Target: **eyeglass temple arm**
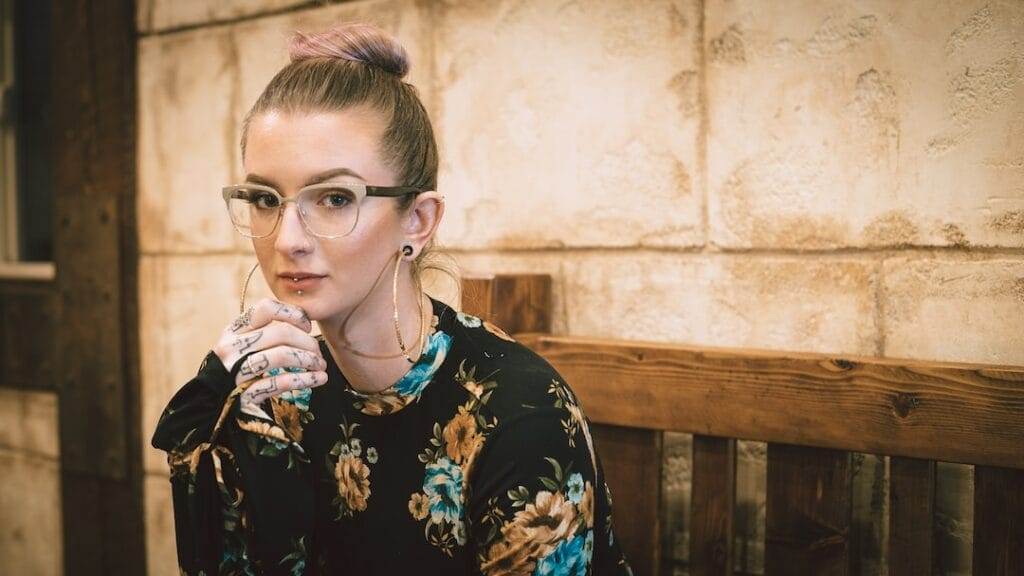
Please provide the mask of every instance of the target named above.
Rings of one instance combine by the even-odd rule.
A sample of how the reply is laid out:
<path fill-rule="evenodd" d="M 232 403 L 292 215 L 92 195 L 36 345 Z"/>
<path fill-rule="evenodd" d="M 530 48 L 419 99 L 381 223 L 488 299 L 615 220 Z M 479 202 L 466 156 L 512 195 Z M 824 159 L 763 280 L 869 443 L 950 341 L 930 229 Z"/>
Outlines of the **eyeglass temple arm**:
<path fill-rule="evenodd" d="M 390 187 L 380 186 L 366 186 L 366 192 L 367 196 L 401 196 L 406 194 L 423 192 L 425 190 L 419 187 L 405 186 Z"/>

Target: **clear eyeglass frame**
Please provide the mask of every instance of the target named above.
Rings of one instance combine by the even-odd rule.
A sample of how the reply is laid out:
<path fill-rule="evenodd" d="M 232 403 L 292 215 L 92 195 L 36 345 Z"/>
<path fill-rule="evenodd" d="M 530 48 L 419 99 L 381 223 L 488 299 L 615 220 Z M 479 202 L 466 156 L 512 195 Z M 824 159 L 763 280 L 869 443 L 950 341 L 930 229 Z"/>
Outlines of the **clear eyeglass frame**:
<path fill-rule="evenodd" d="M 283 216 L 285 205 L 290 202 L 295 203 L 302 223 L 307 232 L 319 238 L 334 239 L 348 236 L 358 224 L 361 202 L 366 196 L 387 197 L 399 197 L 413 193 L 417 194 L 428 190 L 423 188 L 410 186 L 374 186 L 356 181 L 345 181 L 343 182 L 328 182 L 309 185 L 300 189 L 294 198 L 286 198 L 270 186 L 253 183 L 230 185 L 222 188 L 222 195 L 233 226 L 242 235 L 249 238 L 262 238 L 272 235 L 276 230 Z M 298 203 L 304 192 L 318 190 L 336 190 L 340 188 L 351 190 L 355 195 L 357 208 L 356 217 L 350 229 L 341 234 L 327 235 L 314 232 L 307 221 L 307 215 Z M 234 194 L 243 190 L 258 190 L 274 195 L 278 200 L 276 220 L 268 233 L 260 235 L 256 235 L 246 231 L 232 216 L 230 202 Z"/>

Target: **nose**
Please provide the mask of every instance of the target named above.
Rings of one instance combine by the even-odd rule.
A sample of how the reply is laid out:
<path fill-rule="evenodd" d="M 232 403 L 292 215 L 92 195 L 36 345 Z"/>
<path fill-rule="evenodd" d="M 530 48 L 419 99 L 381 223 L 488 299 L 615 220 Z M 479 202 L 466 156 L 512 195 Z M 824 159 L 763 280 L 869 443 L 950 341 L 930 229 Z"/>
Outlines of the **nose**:
<path fill-rule="evenodd" d="M 275 240 L 275 248 L 284 255 L 291 256 L 308 252 L 312 249 L 312 239 L 300 218 L 298 207 L 291 203 L 284 205 Z"/>

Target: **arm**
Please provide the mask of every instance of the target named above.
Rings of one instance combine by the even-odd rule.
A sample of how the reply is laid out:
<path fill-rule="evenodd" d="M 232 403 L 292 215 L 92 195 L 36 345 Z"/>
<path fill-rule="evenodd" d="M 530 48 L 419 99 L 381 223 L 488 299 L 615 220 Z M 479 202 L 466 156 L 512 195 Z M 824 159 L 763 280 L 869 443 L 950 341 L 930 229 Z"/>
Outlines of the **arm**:
<path fill-rule="evenodd" d="M 629 568 L 611 532 L 610 509 L 604 481 L 591 448 L 589 428 L 581 413 L 561 406 L 535 409 L 506 422 L 493 430 L 475 464 L 467 513 L 470 520 L 471 539 L 476 548 L 477 567 L 481 574 L 629 574 Z"/>
<path fill-rule="evenodd" d="M 179 567 L 184 574 L 303 574 L 313 522 L 312 483 L 301 451 L 301 414 L 308 413 L 308 392 L 294 391 L 264 401 L 259 407 L 242 412 L 239 399 L 243 386 L 235 387 L 236 374 L 228 372 L 215 352 L 208 353 L 197 375 L 176 393 L 160 418 L 151 444 L 168 453 Z M 289 437 L 280 424 L 297 414 L 299 438 Z M 294 435 L 295 425 L 288 431 Z"/>

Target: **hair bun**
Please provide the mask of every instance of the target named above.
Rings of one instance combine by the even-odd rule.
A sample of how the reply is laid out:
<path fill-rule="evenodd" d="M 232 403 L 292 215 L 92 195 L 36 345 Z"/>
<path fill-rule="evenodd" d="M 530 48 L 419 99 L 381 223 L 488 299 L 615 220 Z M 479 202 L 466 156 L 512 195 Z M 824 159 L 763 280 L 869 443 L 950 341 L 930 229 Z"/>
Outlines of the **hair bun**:
<path fill-rule="evenodd" d="M 382 70 L 399 78 L 403 78 L 408 72 L 410 67 L 408 54 L 402 45 L 393 37 L 375 26 L 361 23 L 351 23 L 337 26 L 322 32 L 308 33 L 296 31 L 289 42 L 289 54 L 292 62 L 315 58 L 334 58 L 363 63 Z"/>

